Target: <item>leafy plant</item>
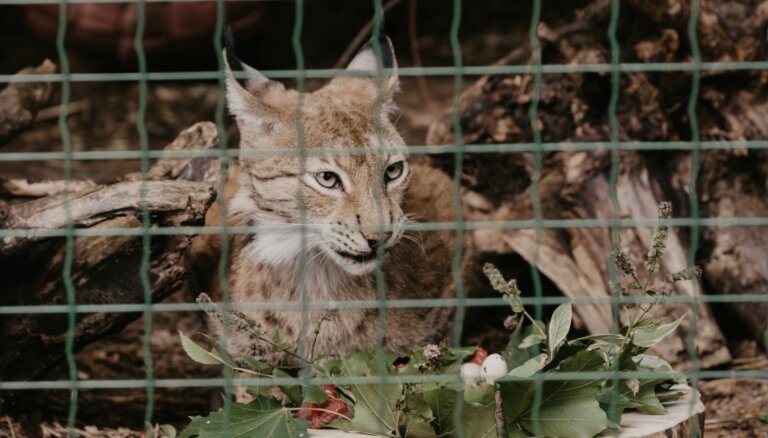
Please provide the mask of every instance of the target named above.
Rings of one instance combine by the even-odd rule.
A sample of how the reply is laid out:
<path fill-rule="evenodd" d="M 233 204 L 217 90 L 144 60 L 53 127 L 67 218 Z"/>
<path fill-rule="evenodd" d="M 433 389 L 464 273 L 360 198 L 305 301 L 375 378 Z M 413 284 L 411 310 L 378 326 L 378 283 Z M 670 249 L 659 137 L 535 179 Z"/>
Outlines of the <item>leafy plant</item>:
<path fill-rule="evenodd" d="M 244 331 L 263 346 L 259 353 L 278 351 L 289 354 L 316 376 L 349 383 L 321 387 L 310 385 L 269 385 L 269 379 L 291 377 L 290 373 L 250 357 L 234 358 L 214 346 L 205 349 L 180 332 L 181 344 L 191 359 L 204 364 L 224 366 L 228 371 L 267 379 L 266 386 L 248 389 L 255 398 L 247 404 L 228 401 L 226 408 L 202 417 L 194 417 L 179 437 L 257 436 L 287 438 L 303 436 L 307 427 L 326 427 L 398 438 L 429 438 L 463 436 L 467 438 L 495 437 L 501 428 L 509 437 L 592 437 L 609 428 L 618 429 L 622 413 L 629 408 L 648 414 L 665 414 L 663 403 L 683 395 L 673 391 L 672 367 L 661 359 L 645 352 L 678 328 L 684 317 L 670 323 L 649 315 L 662 297 L 671 293 L 671 284 L 701 275 L 698 268 L 677 272 L 654 284 L 664 251 L 671 206 L 663 202 L 658 210 L 661 223 L 654 232 L 653 245 L 644 261 L 646 276 L 643 280 L 627 255 L 618 250 L 613 257 L 621 278 L 611 286 L 620 297 L 635 295 L 643 298 L 636 306 L 624 299 L 625 322 L 618 333 L 600 334 L 568 340 L 572 319 L 572 305 L 567 301 L 556 308 L 548 322 L 535 319 L 525 309 L 516 280 L 508 280 L 491 264 L 483 268 L 493 288 L 500 292 L 512 311 L 503 324 L 510 332 L 510 340 L 502 355 L 508 371 L 492 385 L 461 382 L 459 375 L 463 366 L 478 367 L 488 353 L 481 349 L 428 345 L 415 348 L 407 358 L 383 351 L 363 351 L 347 357 L 301 357 L 277 336 L 270 338 L 243 313 L 222 311 L 204 295 L 200 298 L 210 315 L 232 330 Z M 615 378 L 609 372 L 647 372 L 652 378 Z"/>

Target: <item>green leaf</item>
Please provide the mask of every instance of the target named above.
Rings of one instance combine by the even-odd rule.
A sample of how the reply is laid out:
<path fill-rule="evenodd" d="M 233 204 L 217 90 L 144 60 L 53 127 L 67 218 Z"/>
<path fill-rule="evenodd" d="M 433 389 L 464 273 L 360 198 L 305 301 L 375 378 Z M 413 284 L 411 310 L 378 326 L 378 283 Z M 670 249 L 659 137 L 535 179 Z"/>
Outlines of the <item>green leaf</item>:
<path fill-rule="evenodd" d="M 473 387 L 468 387 L 463 391 L 464 393 L 463 400 L 468 403 L 475 404 L 487 405 L 491 403 L 495 403 L 494 389 L 493 385 L 480 385 Z"/>
<path fill-rule="evenodd" d="M 454 437 L 459 436 L 455 419 L 455 410 L 457 401 L 462 402 L 461 409 L 460 423 L 463 432 L 462 436 L 466 438 L 493 438 L 497 437 L 495 417 L 495 404 L 493 397 L 493 387 L 489 385 L 491 397 L 489 402 L 485 404 L 470 403 L 463 401 L 461 393 L 451 388 L 443 386 L 436 390 L 424 393 L 424 399 L 430 406 L 434 418 L 432 422 L 435 431 L 439 437 Z M 466 392 L 463 399 L 467 398 Z"/>
<path fill-rule="evenodd" d="M 663 318 L 655 317 L 649 318 L 644 318 L 639 321 L 635 323 L 634 329 L 639 330 L 651 331 L 654 330 L 664 323 L 662 319 Z"/>
<path fill-rule="evenodd" d="M 519 424 L 514 426 L 514 427 L 510 428 L 507 430 L 508 434 L 508 438 L 528 438 L 532 435 L 527 434 L 525 431 L 523 431 Z"/>
<path fill-rule="evenodd" d="M 423 393 L 423 398 L 429 405 L 433 415 L 433 426 L 438 436 L 451 436 L 455 435 L 454 413 L 457 400 L 462 397 L 459 392 L 449 387 L 442 386 L 434 390 Z"/>
<path fill-rule="evenodd" d="M 615 390 L 616 386 L 607 386 L 602 389 L 598 395 L 598 402 L 600 403 L 601 407 L 606 413 L 610 421 L 619 424 L 621 420 L 622 415 L 625 410 L 631 407 L 631 403 L 626 394 L 626 386 L 624 392 L 620 391 L 617 394 Z M 620 384 L 619 387 L 623 387 Z"/>
<path fill-rule="evenodd" d="M 303 401 L 309 403 L 316 403 L 321 404 L 328 400 L 328 395 L 322 388 L 315 386 L 308 385 L 310 386 L 304 386 L 303 397 Z"/>
<path fill-rule="evenodd" d="M 546 354 L 542 353 L 535 357 L 530 359 L 521 365 L 510 371 L 507 376 L 521 377 L 523 378 L 531 376 L 542 369 L 545 365 L 548 358 Z M 501 378 L 500 381 L 501 381 L 505 378 Z"/>
<path fill-rule="evenodd" d="M 230 404 L 229 417 L 225 418 L 223 409 L 205 416 L 191 417 L 191 423 L 178 438 L 187 438 L 196 437 L 200 438 L 249 437 L 298 438 L 302 430 L 302 423 L 292 417 L 291 411 L 281 406 L 279 402 L 272 397 L 262 396 L 247 404 Z"/>
<path fill-rule="evenodd" d="M 337 359 L 330 359 L 322 363 L 322 365 L 317 365 L 316 369 L 324 375 L 329 375 L 336 374 L 340 373 L 341 360 Z"/>
<path fill-rule="evenodd" d="M 672 366 L 666 361 L 658 356 L 646 354 L 639 354 L 632 357 L 632 359 L 637 362 L 637 366 L 657 370 L 655 369 L 660 369 L 668 371 L 673 371 Z"/>
<path fill-rule="evenodd" d="M 423 394 L 411 394 L 406 398 L 400 427 L 403 436 L 410 438 L 435 438 L 436 435 L 431 423 L 434 417 L 429 403 L 423 398 Z"/>
<path fill-rule="evenodd" d="M 535 345 L 538 345 L 546 341 L 546 337 L 539 334 L 531 334 L 524 338 L 522 342 L 519 344 L 518 348 L 524 349 L 529 348 Z"/>
<path fill-rule="evenodd" d="M 397 405 L 403 390 L 403 385 L 398 383 L 389 384 L 377 383 L 364 384 L 360 383 L 352 383 L 347 387 L 355 400 L 354 413 L 351 420 L 336 421 L 333 425 L 342 430 L 383 435 L 395 435 L 399 427 L 399 411 Z M 340 368 L 343 376 L 378 376 L 387 375 L 386 358 L 381 354 L 364 351 L 343 359 Z"/>
<path fill-rule="evenodd" d="M 243 356 L 242 359 L 249 367 L 251 369 L 258 372 L 265 372 L 271 370 L 272 366 L 271 366 L 264 362 L 258 361 L 253 358 L 249 356 Z"/>
<path fill-rule="evenodd" d="M 532 332 L 533 327 L 520 323 L 511 334 L 506 348 L 502 353 L 509 367 L 514 367 L 520 365 L 530 358 L 530 354 L 527 349 L 520 349 L 518 346 L 526 336 Z"/>
<path fill-rule="evenodd" d="M 616 387 L 611 380 L 598 397 L 602 407 L 606 411 L 613 422 L 620 423 L 623 412 L 627 409 L 635 409 L 643 413 L 657 415 L 666 413 L 661 397 L 657 395 L 657 390 L 669 381 L 669 376 L 672 370 L 666 362 L 653 356 L 645 355 L 639 355 L 634 357 L 632 361 L 626 363 L 629 369 L 622 369 L 622 371 L 634 370 L 655 372 L 660 374 L 658 378 L 644 379 L 622 379 L 618 385 L 618 400 L 616 392 Z M 650 368 L 639 365 L 644 363 L 661 365 L 656 368 Z"/>
<path fill-rule="evenodd" d="M 643 413 L 655 415 L 661 415 L 666 413 L 666 410 L 656 395 L 656 385 L 661 382 L 654 380 L 652 381 L 645 381 L 640 384 L 637 394 L 631 397 L 630 398 L 631 408 L 634 408 Z"/>
<path fill-rule="evenodd" d="M 595 334 L 574 339 L 568 342 L 572 344 L 583 341 L 593 341 L 609 343 L 613 344 L 617 344 L 622 342 L 625 336 L 618 334 Z"/>
<path fill-rule="evenodd" d="M 281 391 L 286 395 L 288 403 L 294 406 L 299 406 L 302 402 L 302 393 L 300 385 L 281 385 L 280 387 Z M 292 377 L 287 373 L 278 368 L 274 368 L 272 374 L 273 378 L 288 378 Z"/>
<path fill-rule="evenodd" d="M 679 391 L 658 391 L 658 389 L 656 394 L 660 402 L 665 403 L 676 400 L 684 396 L 686 393 Z"/>
<path fill-rule="evenodd" d="M 187 337 L 180 331 L 179 332 L 182 346 L 187 355 L 196 362 L 207 365 L 213 365 L 226 364 L 223 358 L 215 350 L 209 351 L 206 350 Z"/>
<path fill-rule="evenodd" d="M 675 321 L 670 323 L 660 325 L 652 329 L 653 326 L 643 327 L 643 326 L 634 328 L 632 332 L 632 343 L 639 347 L 651 347 L 657 343 L 662 339 L 674 331 L 680 324 L 686 315 L 685 314 Z"/>
<path fill-rule="evenodd" d="M 553 313 L 552 318 L 548 326 L 548 342 L 550 353 L 550 357 L 554 357 L 560 345 L 564 342 L 571 327 L 572 313 L 571 302 L 566 302 L 557 307 Z"/>
<path fill-rule="evenodd" d="M 442 374 L 459 374 L 461 365 L 463 364 L 465 359 L 473 355 L 477 349 L 477 347 L 470 347 L 466 348 L 448 348 L 445 354 L 441 366 Z"/>
<path fill-rule="evenodd" d="M 530 381 L 501 381 L 502 403 L 508 430 L 539 431 L 543 436 L 571 438 L 592 437 L 607 428 L 610 424 L 597 399 L 603 380 L 588 380 L 578 379 L 561 381 L 547 380 L 540 384 L 542 397 L 537 412 L 534 408 L 536 385 Z M 558 365 L 557 371 L 573 373 L 605 370 L 605 364 L 601 355 L 594 351 L 582 351 L 564 360 Z"/>

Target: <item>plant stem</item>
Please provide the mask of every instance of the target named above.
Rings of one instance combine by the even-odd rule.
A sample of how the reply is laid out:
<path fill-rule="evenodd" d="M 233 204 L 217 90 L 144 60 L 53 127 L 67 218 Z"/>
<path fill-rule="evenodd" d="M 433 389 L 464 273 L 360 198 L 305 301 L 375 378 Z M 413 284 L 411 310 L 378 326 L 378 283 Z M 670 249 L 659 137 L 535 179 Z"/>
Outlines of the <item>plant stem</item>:
<path fill-rule="evenodd" d="M 542 336 L 547 336 L 541 328 L 527 311 L 523 308 L 523 313 L 528 319 L 531 323 Z"/>
<path fill-rule="evenodd" d="M 317 326 L 314 332 L 315 335 L 310 349 L 310 360 L 314 362 L 315 358 L 314 353 L 316 344 L 320 334 L 320 330 L 323 323 L 327 320 L 328 315 L 326 311 L 323 315 L 318 322 Z"/>
<path fill-rule="evenodd" d="M 336 411 L 325 409 L 313 407 L 311 410 L 321 412 L 325 412 L 337 415 L 347 420 L 352 421 L 352 418 L 349 417 Z M 297 411 L 301 411 L 310 409 L 311 408 L 303 407 L 297 407 L 295 408 L 284 408 L 288 411 L 294 412 Z"/>
<path fill-rule="evenodd" d="M 278 344 L 271 340 L 260 335 L 256 338 L 272 346 L 277 350 L 287 354 L 299 360 L 309 366 L 314 368 L 314 363 L 310 360 L 305 358 L 290 350 L 282 350 Z"/>

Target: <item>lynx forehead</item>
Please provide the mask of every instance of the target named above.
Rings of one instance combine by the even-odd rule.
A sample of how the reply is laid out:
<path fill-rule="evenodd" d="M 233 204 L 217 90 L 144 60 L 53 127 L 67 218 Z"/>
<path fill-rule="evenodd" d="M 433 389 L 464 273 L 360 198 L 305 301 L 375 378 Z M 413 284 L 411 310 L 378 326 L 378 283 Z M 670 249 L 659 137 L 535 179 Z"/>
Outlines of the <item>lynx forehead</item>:
<path fill-rule="evenodd" d="M 268 80 L 230 55 L 230 62 L 243 67 L 250 76 L 242 86 L 231 74 L 228 81 L 228 98 L 230 110 L 235 117 L 241 134 L 241 149 L 278 151 L 271 155 L 241 158 L 240 190 L 232 204 L 233 214 L 243 215 L 255 226 L 308 224 L 310 231 L 303 236 L 299 227 L 278 232 L 273 228 L 256 235 L 248 250 L 256 262 L 277 266 L 295 263 L 304 245 L 308 257 L 326 257 L 351 275 L 363 275 L 373 271 L 379 250 L 385 252 L 399 241 L 406 218 L 401 205 L 411 172 L 406 157 L 399 148 L 405 144 L 388 117 L 393 109 L 392 97 L 397 87 L 397 77 L 392 75 L 377 79 L 370 77 L 338 77 L 317 91 L 300 95 L 296 90 L 288 90 L 280 83 Z M 376 70 L 378 66 L 369 46 L 361 52 L 349 66 L 356 70 Z M 309 150 L 303 159 L 298 155 L 302 146 Z M 385 48 L 392 50 L 387 38 Z M 321 148 L 325 153 L 312 153 Z"/>

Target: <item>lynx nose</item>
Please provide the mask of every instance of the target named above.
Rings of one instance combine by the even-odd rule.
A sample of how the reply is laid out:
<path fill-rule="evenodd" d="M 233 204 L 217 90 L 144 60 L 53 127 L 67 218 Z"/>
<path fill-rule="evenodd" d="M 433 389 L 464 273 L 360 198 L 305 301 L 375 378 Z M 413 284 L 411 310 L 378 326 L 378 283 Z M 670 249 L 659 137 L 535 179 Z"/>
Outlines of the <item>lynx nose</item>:
<path fill-rule="evenodd" d="M 377 233 L 363 233 L 363 236 L 366 240 L 368 245 L 371 250 L 376 250 L 381 244 L 385 244 L 391 235 L 390 231 L 385 233 L 381 233 L 381 236 Z"/>

